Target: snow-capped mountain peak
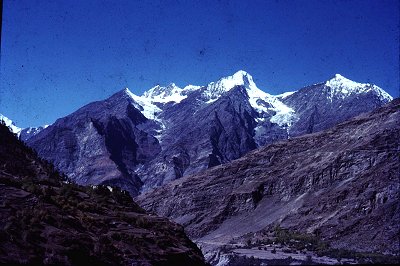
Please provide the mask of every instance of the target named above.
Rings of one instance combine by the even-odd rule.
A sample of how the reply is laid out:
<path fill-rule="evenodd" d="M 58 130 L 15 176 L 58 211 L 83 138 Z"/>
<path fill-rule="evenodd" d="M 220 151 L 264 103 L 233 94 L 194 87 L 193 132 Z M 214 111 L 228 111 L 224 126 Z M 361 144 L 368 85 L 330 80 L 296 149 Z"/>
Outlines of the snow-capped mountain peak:
<path fill-rule="evenodd" d="M 341 98 L 347 97 L 348 96 L 354 94 L 366 93 L 372 91 L 376 93 L 380 98 L 380 99 L 388 102 L 392 100 L 393 98 L 381 88 L 373 84 L 367 83 L 359 83 L 346 78 L 339 74 L 335 74 L 333 78 L 325 82 L 325 86 L 330 88 L 328 97 L 329 96 L 331 100 L 335 96 Z"/>
<path fill-rule="evenodd" d="M 155 120 L 160 121 L 157 117 L 162 111 L 159 104 L 163 104 L 171 102 L 175 103 L 180 103 L 183 99 L 187 98 L 187 93 L 200 88 L 200 86 L 189 85 L 184 88 L 185 89 L 179 88 L 175 83 L 171 83 L 167 86 L 163 86 L 157 85 L 146 91 L 140 96 L 133 93 L 127 88 L 124 91 L 130 98 L 134 100 L 134 106 L 141 111 L 146 118 Z"/>
<path fill-rule="evenodd" d="M 250 87 L 255 87 L 255 82 L 254 84 L 253 78 L 250 74 L 245 71 L 241 70 L 239 70 L 231 76 L 225 78 L 225 82 L 232 82 L 236 85 L 242 85 Z"/>
<path fill-rule="evenodd" d="M 143 93 L 143 96 L 148 98 L 163 97 L 167 97 L 177 92 L 179 92 L 183 89 L 181 89 L 174 84 L 176 83 L 170 83 L 168 86 L 164 87 L 157 85 L 149 90 Z"/>
<path fill-rule="evenodd" d="M 365 86 L 370 84 L 366 84 L 358 83 L 346 78 L 343 76 L 339 74 L 335 74 L 334 77 L 327 81 L 326 81 L 325 85 L 330 87 L 332 88 L 336 88 L 343 87 L 351 89 Z"/>
<path fill-rule="evenodd" d="M 158 85 L 143 93 L 142 98 L 146 98 L 152 102 L 163 103 L 173 102 L 178 103 L 180 102 L 188 96 L 184 92 L 185 89 L 182 89 L 175 85 L 175 83 L 172 83 L 165 87 Z"/>
<path fill-rule="evenodd" d="M 142 112 L 145 117 L 162 122 L 159 118 L 159 114 L 163 113 L 165 103 L 179 104 L 183 100 L 189 97 L 192 91 L 201 90 L 201 101 L 208 105 L 216 101 L 225 93 L 231 90 L 236 86 L 243 86 L 246 90 L 250 104 L 258 114 L 258 120 L 265 121 L 269 116 L 269 121 L 284 126 L 290 127 L 296 118 L 294 110 L 284 103 L 285 98 L 296 92 L 289 92 L 274 96 L 267 93 L 259 89 L 255 83 L 252 76 L 245 71 L 239 70 L 230 76 L 224 77 L 215 82 L 212 82 L 205 86 L 200 86 L 188 85 L 183 88 L 178 87 L 175 83 L 171 83 L 167 86 L 163 86 L 157 85 L 142 94 L 142 96 L 138 96 L 126 89 L 126 93 L 134 100 L 134 105 Z M 365 83 L 358 83 L 347 78 L 339 74 L 335 74 L 332 78 L 325 82 L 323 88 L 326 97 L 332 101 L 336 98 L 343 99 L 354 94 L 363 94 L 371 91 L 382 100 L 388 102 L 392 100 L 392 97 L 376 85 Z"/>
<path fill-rule="evenodd" d="M 22 129 L 22 128 L 17 127 L 13 121 L 5 116 L 1 114 L 0 115 L 0 121 L 4 121 L 5 125 L 9 127 L 12 131 L 14 133 L 19 135 Z"/>
<path fill-rule="evenodd" d="M 215 101 L 224 93 L 230 90 L 236 86 L 245 86 L 249 99 L 250 104 L 257 113 L 262 117 L 266 113 L 270 113 L 274 112 L 276 114 L 271 119 L 271 121 L 280 125 L 290 125 L 293 118 L 294 111 L 283 103 L 276 97 L 269 94 L 259 89 L 254 82 L 252 76 L 245 71 L 239 70 L 231 76 L 225 77 L 215 82 L 209 84 L 203 94 L 208 99 L 207 104 Z"/>
<path fill-rule="evenodd" d="M 0 115 L 0 121 L 4 121 L 6 126 L 8 126 L 14 134 L 15 134 L 24 141 L 25 141 L 33 136 L 37 135 L 40 132 L 44 129 L 48 127 L 50 125 L 45 125 L 36 127 L 32 127 L 22 128 L 18 127 L 12 120 L 1 114 Z"/>
<path fill-rule="evenodd" d="M 290 126 L 293 119 L 293 115 L 294 111 L 283 103 L 279 98 L 271 95 L 259 89 L 254 82 L 252 76 L 245 71 L 240 70 L 230 76 L 224 77 L 217 81 L 209 83 L 206 87 L 190 85 L 185 86 L 183 89 L 172 83 L 164 87 L 159 85 L 155 86 L 142 94 L 142 96 L 138 96 L 132 93 L 129 89 L 125 89 L 125 93 L 133 100 L 133 105 L 142 112 L 146 118 L 156 120 L 162 123 L 158 116 L 163 112 L 163 108 L 162 104 L 171 103 L 178 104 L 183 100 L 187 98 L 190 93 L 196 90 L 202 89 L 202 100 L 206 104 L 210 104 L 216 101 L 226 92 L 231 90 L 236 86 L 244 86 L 248 95 L 250 104 L 259 115 L 261 120 L 265 120 L 266 117 L 270 117 L 270 121 L 283 126 L 286 125 Z M 272 118 L 269 114 L 273 114 Z"/>
<path fill-rule="evenodd" d="M 222 78 L 216 82 L 209 83 L 206 89 L 203 94 L 207 98 L 210 103 L 216 100 L 224 93 L 230 90 L 236 86 L 244 86 L 248 89 L 258 89 L 253 80 L 252 76 L 243 70 L 239 70 L 231 76 L 226 77 Z"/>

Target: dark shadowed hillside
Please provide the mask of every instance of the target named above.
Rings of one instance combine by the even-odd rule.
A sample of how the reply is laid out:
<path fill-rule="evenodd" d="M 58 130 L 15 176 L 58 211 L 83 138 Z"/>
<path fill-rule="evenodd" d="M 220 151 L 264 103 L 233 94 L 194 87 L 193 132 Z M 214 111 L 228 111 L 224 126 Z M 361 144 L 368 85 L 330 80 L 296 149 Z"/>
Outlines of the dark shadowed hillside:
<path fill-rule="evenodd" d="M 102 265 L 204 265 L 203 257 L 198 247 L 187 238 L 181 226 L 170 222 L 166 219 L 147 214 L 134 202 L 127 192 L 114 188 L 102 186 L 94 188 L 75 185 L 68 182 L 56 171 L 52 165 L 40 159 L 32 149 L 27 147 L 14 136 L 5 125 L 0 125 L 0 264 Z"/>

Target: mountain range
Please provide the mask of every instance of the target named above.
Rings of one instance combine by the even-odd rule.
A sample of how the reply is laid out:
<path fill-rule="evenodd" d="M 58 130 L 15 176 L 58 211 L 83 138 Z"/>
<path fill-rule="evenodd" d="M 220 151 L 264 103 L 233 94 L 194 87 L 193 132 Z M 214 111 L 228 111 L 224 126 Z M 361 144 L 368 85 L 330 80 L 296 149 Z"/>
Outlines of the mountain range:
<path fill-rule="evenodd" d="M 59 170 L 65 173 L 77 184 L 112 184 L 128 190 L 133 196 L 187 175 L 198 173 L 208 168 L 229 162 L 242 156 L 250 151 L 273 142 L 323 130 L 357 115 L 377 108 L 392 100 L 391 96 L 375 85 L 353 82 L 338 74 L 327 81 L 309 86 L 296 91 L 274 96 L 264 92 L 257 87 L 251 75 L 244 71 L 239 71 L 234 74 L 204 86 L 189 85 L 181 89 L 173 83 L 165 87 L 156 86 L 147 91 L 141 96 L 137 96 L 127 89 L 121 90 L 106 100 L 91 103 L 47 127 L 20 130 L 21 137 L 44 158 L 54 163 Z"/>

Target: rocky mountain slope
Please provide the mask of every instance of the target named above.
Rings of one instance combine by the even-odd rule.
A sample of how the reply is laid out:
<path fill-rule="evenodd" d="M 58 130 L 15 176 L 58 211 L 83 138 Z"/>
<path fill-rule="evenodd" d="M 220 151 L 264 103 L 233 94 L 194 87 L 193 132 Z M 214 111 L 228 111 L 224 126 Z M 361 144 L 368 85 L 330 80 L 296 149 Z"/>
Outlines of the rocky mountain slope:
<path fill-rule="evenodd" d="M 400 211 L 399 201 L 400 191 L 399 187 L 400 109 L 400 100 L 396 99 L 378 110 L 364 114 L 325 131 L 280 141 L 249 153 L 233 162 L 215 167 L 199 174 L 181 178 L 159 188 L 141 195 L 137 199 L 142 207 L 151 212 L 168 217 L 183 225 L 190 236 L 203 246 L 205 252 L 212 247 L 221 247 L 229 244 L 237 247 L 247 240 L 251 243 L 256 240 L 260 243 L 277 242 L 282 233 L 273 236 L 272 241 L 268 236 L 277 226 L 304 236 L 283 241 L 300 244 L 300 239 L 308 241 L 304 249 L 316 242 L 312 240 L 317 237 L 332 248 L 360 252 L 375 252 L 383 254 L 399 254 L 399 243 L 400 231 L 399 227 Z"/>
<path fill-rule="evenodd" d="M 95 188 L 78 186 L 70 183 L 54 169 L 52 165 L 37 157 L 36 153 L 17 139 L 4 124 L 0 124 L 0 264 L 9 265 L 41 265 L 45 264 L 58 265 L 204 265 L 204 259 L 199 249 L 186 236 L 181 226 L 159 217 L 147 214 L 134 202 L 127 192 L 115 188 L 100 186 Z"/>
<path fill-rule="evenodd" d="M 359 114 L 373 110 L 390 101 L 393 98 L 376 85 L 359 83 L 350 80 L 338 74 L 336 74 L 333 78 L 325 82 L 306 87 L 285 97 L 280 98 L 282 102 L 289 106 L 295 110 L 297 119 L 289 130 L 289 136 L 297 136 L 323 130 L 331 127 L 340 122 L 345 121 Z"/>
<path fill-rule="evenodd" d="M 196 173 L 211 167 L 232 161 L 257 148 L 273 142 L 308 133 L 320 131 L 361 113 L 372 110 L 390 101 L 391 97 L 375 85 L 356 83 L 337 75 L 329 81 L 302 89 L 290 95 L 274 96 L 264 92 L 257 87 L 251 75 L 243 71 L 239 71 L 233 75 L 201 87 L 189 85 L 182 89 L 173 84 L 166 87 L 156 86 L 138 97 L 127 89 L 119 92 L 106 100 L 90 104 L 53 124 L 28 140 L 28 144 L 38 151 L 40 155 L 52 162 L 78 184 L 113 184 L 128 190 L 134 195 L 184 176 Z"/>
<path fill-rule="evenodd" d="M 158 125 L 146 118 L 135 106 L 136 102 L 125 91 L 121 91 L 104 101 L 95 102 L 83 107 L 67 117 L 59 119 L 52 125 L 28 140 L 28 144 L 38 151 L 40 156 L 52 161 L 59 170 L 68 175 L 70 179 L 79 184 L 85 185 L 94 184 L 112 184 L 127 190 L 133 194 L 137 194 L 139 189 L 143 185 L 140 179 L 134 172 L 135 165 L 142 164 L 157 155 L 161 149 L 157 139 L 141 128 L 145 127 L 150 131 Z"/>

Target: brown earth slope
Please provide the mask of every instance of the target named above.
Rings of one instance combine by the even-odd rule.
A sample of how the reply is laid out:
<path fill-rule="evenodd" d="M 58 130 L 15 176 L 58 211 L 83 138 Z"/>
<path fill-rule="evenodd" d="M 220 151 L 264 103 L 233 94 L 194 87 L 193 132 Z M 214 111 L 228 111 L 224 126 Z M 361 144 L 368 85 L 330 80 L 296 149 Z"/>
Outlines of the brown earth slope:
<path fill-rule="evenodd" d="M 35 152 L 16 139 L 6 126 L 0 124 L 0 264 L 18 264 L 89 265 L 204 265 L 204 259 L 198 247 L 188 239 L 180 225 L 171 222 L 166 219 L 147 214 L 134 202 L 127 192 L 102 186 L 95 188 L 86 187 L 70 184 L 56 171 L 52 165 L 38 158 Z"/>
<path fill-rule="evenodd" d="M 311 134 L 279 142 L 254 151 L 229 164 L 218 166 L 202 173 L 178 180 L 138 197 L 138 203 L 147 210 L 170 218 L 183 225 L 190 236 L 201 244 L 223 245 L 250 233 L 261 232 L 278 225 L 282 228 L 316 236 L 329 243 L 332 247 L 341 249 L 389 254 L 399 254 L 399 155 L 400 133 L 400 100 L 396 99 L 387 105 L 373 112 L 364 114 L 323 132 Z"/>

